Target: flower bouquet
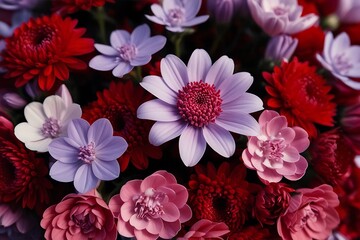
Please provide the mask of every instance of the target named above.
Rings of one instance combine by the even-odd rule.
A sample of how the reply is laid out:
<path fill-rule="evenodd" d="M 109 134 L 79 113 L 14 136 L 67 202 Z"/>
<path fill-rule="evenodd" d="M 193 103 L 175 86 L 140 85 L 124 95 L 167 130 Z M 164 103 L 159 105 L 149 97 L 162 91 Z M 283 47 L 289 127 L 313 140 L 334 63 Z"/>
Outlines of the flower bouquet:
<path fill-rule="evenodd" d="M 0 0 L 0 239 L 50 240 L 79 239 L 133 239 L 144 240 L 165 239 L 196 240 L 209 239 L 250 240 L 271 239 L 297 240 L 316 239 L 343 240 L 360 239 L 360 3 L 355 0 L 80 0 Z"/>

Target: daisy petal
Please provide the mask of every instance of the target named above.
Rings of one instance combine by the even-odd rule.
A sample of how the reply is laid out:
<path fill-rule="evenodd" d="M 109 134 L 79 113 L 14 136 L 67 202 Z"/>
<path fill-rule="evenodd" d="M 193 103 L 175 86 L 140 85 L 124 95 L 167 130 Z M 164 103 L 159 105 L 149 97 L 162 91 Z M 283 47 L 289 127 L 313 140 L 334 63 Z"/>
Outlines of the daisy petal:
<path fill-rule="evenodd" d="M 103 142 L 99 142 L 101 143 L 95 147 L 96 157 L 104 161 L 111 161 L 116 159 L 120 157 L 126 150 L 128 146 L 128 145 L 124 138 L 116 136 L 112 136 L 109 138 L 110 139 Z"/>
<path fill-rule="evenodd" d="M 120 176 L 120 168 L 119 164 L 116 160 L 112 161 L 103 161 L 96 159 L 91 163 L 93 173 L 98 179 L 108 181 L 115 179 Z"/>
<path fill-rule="evenodd" d="M 116 30 L 112 32 L 110 36 L 110 42 L 112 46 L 112 47 L 116 48 L 121 47 L 121 46 L 130 42 L 130 36 L 129 32 L 128 32 L 124 30 Z"/>
<path fill-rule="evenodd" d="M 45 119 L 47 119 L 43 110 L 43 104 L 42 104 L 38 102 L 32 102 L 27 105 L 24 110 L 24 115 L 26 119 L 26 120 L 30 125 L 34 127 L 41 128 L 44 123 L 45 123 Z"/>
<path fill-rule="evenodd" d="M 245 72 L 240 72 L 233 75 L 228 79 L 224 81 L 219 85 L 219 89 L 221 89 L 220 94 L 221 98 L 223 99 L 224 103 L 230 102 L 234 100 L 240 96 L 244 93 L 249 89 L 253 82 L 253 78 L 249 73 Z"/>
<path fill-rule="evenodd" d="M 248 114 L 244 114 L 240 112 L 228 111 L 230 112 L 224 112 L 220 114 L 220 115 L 215 121 L 216 124 L 229 131 L 233 132 L 247 136 L 256 136 L 258 135 L 260 131 L 260 127 L 258 123 L 252 116 Z"/>
<path fill-rule="evenodd" d="M 185 128 L 187 125 L 181 120 L 177 120 L 179 121 L 167 122 L 156 122 L 152 127 L 149 134 L 149 142 L 154 145 L 158 146 L 179 136 Z"/>
<path fill-rule="evenodd" d="M 233 155 L 235 151 L 235 142 L 233 138 L 229 132 L 225 129 L 215 124 L 209 124 L 203 128 L 203 134 L 206 141 L 213 150 L 214 150 L 221 155 L 225 157 L 229 157 Z"/>
<path fill-rule="evenodd" d="M 157 76 L 146 76 L 140 84 L 141 86 L 155 96 L 163 101 L 172 105 L 176 105 L 177 101 L 177 93 L 176 93 L 166 85 L 162 78 Z"/>
<path fill-rule="evenodd" d="M 17 138 L 21 141 L 24 142 L 33 141 L 37 141 L 45 138 L 42 134 L 40 128 L 36 128 L 32 126 L 28 123 L 26 122 L 25 122 L 18 124 L 14 129 L 14 133 Z"/>
<path fill-rule="evenodd" d="M 195 166 L 200 160 L 204 153 L 206 149 L 206 142 L 204 136 L 203 136 L 201 128 L 196 128 L 189 126 L 187 126 L 182 132 L 179 141 L 179 146 L 180 156 L 185 165 L 189 167 Z"/>
<path fill-rule="evenodd" d="M 119 62 L 117 66 L 113 69 L 112 74 L 116 77 L 120 78 L 124 75 L 130 72 L 133 68 L 134 67 L 129 64 L 130 63 L 124 62 Z"/>
<path fill-rule="evenodd" d="M 184 63 L 177 56 L 169 54 L 164 58 L 161 61 L 160 66 L 162 75 L 165 82 L 170 88 L 176 92 L 183 89 L 184 86 L 189 82 L 188 78 L 187 69 Z"/>
<path fill-rule="evenodd" d="M 96 188 L 97 184 L 99 181 L 95 176 L 92 171 L 91 165 L 87 164 L 83 164 L 76 172 L 74 179 L 74 185 L 77 191 L 79 191 L 81 193 L 85 193 L 95 188 Z"/>
<path fill-rule="evenodd" d="M 143 24 L 135 28 L 131 34 L 130 39 L 131 43 L 132 43 L 137 46 L 142 43 L 144 39 L 148 39 L 150 36 L 150 29 L 148 25 L 147 24 Z"/>
<path fill-rule="evenodd" d="M 210 68 L 206 77 L 205 82 L 211 85 L 214 84 L 217 90 L 218 88 L 222 82 L 233 75 L 234 68 L 234 64 L 233 60 L 226 56 L 223 56 L 217 60 Z"/>
<path fill-rule="evenodd" d="M 139 106 L 137 110 L 137 117 L 141 119 L 147 119 L 157 121 L 162 121 L 166 122 L 175 121 L 181 118 L 177 108 L 164 102 L 163 101 L 158 99 L 154 99 L 146 102 Z"/>
<path fill-rule="evenodd" d="M 63 99 L 60 97 L 56 95 L 51 95 L 44 100 L 43 105 L 44 112 L 47 117 L 50 118 L 50 117 L 57 120 L 61 119 L 62 115 L 66 109 L 66 107 Z"/>
<path fill-rule="evenodd" d="M 68 144 L 64 137 L 60 137 L 62 138 L 57 138 L 53 140 L 52 141 L 49 145 L 48 148 L 50 155 L 55 159 L 64 163 L 74 163 L 78 161 L 79 161 L 78 158 L 79 150 L 77 149 L 73 146 Z"/>
<path fill-rule="evenodd" d="M 118 63 L 115 58 L 116 57 L 110 56 L 98 55 L 91 59 L 89 63 L 89 66 L 93 69 L 101 71 L 109 71 L 115 68 L 118 64 Z"/>
<path fill-rule="evenodd" d="M 187 69 L 189 78 L 189 82 L 197 82 L 201 80 L 204 81 L 207 73 L 209 70 L 212 64 L 211 59 L 209 55 L 205 50 L 201 49 L 196 49 L 192 54 L 187 65 Z"/>
<path fill-rule="evenodd" d="M 89 123 L 83 119 L 79 119 L 73 119 L 69 124 L 67 133 L 69 138 L 76 142 L 79 146 L 84 146 L 88 144 L 87 133 L 90 127 Z"/>
<path fill-rule="evenodd" d="M 51 178 L 60 182 L 70 182 L 74 181 L 74 179 L 76 172 L 78 169 L 82 164 L 82 162 L 78 161 L 77 163 L 73 163 L 69 164 L 60 162 L 61 161 L 56 161 L 52 166 L 50 170 L 49 174 L 51 177 Z"/>
<path fill-rule="evenodd" d="M 101 118 L 101 119 L 96 120 L 90 127 L 88 131 L 87 138 L 89 142 L 93 142 L 97 144 L 103 143 L 103 142 L 108 140 L 109 138 L 113 136 L 113 129 L 111 124 L 109 120 L 105 118 Z"/>
<path fill-rule="evenodd" d="M 157 52 L 163 48 L 165 46 L 166 42 L 166 38 L 162 36 L 154 36 L 145 40 L 137 47 L 138 49 L 138 55 L 140 56 L 151 55 Z"/>
<path fill-rule="evenodd" d="M 118 56 L 119 54 L 119 52 L 117 50 L 110 46 L 102 44 L 94 44 L 95 48 L 101 53 L 108 56 Z"/>

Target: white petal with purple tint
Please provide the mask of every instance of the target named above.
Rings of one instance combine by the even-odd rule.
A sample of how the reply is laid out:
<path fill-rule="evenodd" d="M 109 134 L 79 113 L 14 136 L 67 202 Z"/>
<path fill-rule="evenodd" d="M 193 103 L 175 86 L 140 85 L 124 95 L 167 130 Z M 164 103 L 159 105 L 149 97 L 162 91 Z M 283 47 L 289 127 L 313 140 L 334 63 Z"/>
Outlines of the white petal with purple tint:
<path fill-rule="evenodd" d="M 204 154 L 204 153 L 206 149 L 206 142 L 204 137 L 202 133 L 202 129 L 189 126 L 182 131 L 179 141 L 179 146 L 180 156 L 185 165 L 189 167 L 195 166 L 200 160 Z"/>

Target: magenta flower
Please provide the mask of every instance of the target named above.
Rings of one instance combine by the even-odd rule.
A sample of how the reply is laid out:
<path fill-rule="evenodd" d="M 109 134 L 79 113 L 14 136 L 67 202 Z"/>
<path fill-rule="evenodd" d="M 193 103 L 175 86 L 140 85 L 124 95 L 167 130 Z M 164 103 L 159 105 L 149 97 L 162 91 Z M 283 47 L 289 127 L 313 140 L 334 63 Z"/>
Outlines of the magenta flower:
<path fill-rule="evenodd" d="M 273 1 L 265 0 L 247 0 L 250 11 L 252 16 L 254 20 L 268 35 L 273 36 L 283 34 L 294 34 L 302 31 L 309 28 L 315 24 L 318 20 L 318 16 L 314 14 L 309 14 L 305 16 L 301 16 L 303 8 L 298 4 L 297 0 L 271 0 Z"/>
<path fill-rule="evenodd" d="M 201 49 L 197 49 L 192 53 L 187 66 L 177 57 L 173 55 L 167 55 L 161 62 L 161 71 L 162 77 L 154 76 L 146 76 L 140 85 L 160 99 L 151 100 L 142 104 L 138 109 L 137 114 L 138 118 L 157 121 L 150 130 L 149 139 L 151 144 L 158 146 L 180 135 L 179 146 L 181 159 L 186 166 L 194 166 L 199 162 L 205 151 L 207 142 L 216 152 L 225 157 L 229 157 L 235 152 L 235 142 L 229 131 L 254 137 L 259 131 L 259 126 L 257 122 L 249 113 L 261 110 L 263 104 L 260 98 L 247 92 L 253 81 L 252 77 L 249 73 L 243 72 L 233 74 L 235 62 L 226 56 L 222 57 L 212 65 L 210 57 L 207 52 Z"/>
<path fill-rule="evenodd" d="M 181 223 L 188 221 L 192 215 L 190 207 L 186 204 L 188 197 L 188 193 L 186 188 L 178 183 L 173 175 L 165 171 L 158 171 L 142 180 L 132 180 L 128 182 L 121 188 L 120 193 L 112 197 L 109 203 L 110 209 L 118 220 L 117 228 L 120 235 L 131 238 L 152 240 L 160 237 L 166 239 L 170 239 L 174 237 L 181 228 Z"/>
<path fill-rule="evenodd" d="M 336 11 L 336 14 L 339 18 L 341 22 L 346 23 L 356 23 L 360 22 L 360 17 L 359 13 L 360 9 L 360 1 L 356 0 L 339 0 L 338 3 Z"/>
<path fill-rule="evenodd" d="M 112 73 L 114 76 L 119 78 L 128 73 L 136 66 L 141 66 L 149 63 L 151 59 L 151 55 L 157 52 L 163 48 L 166 42 L 166 38 L 159 35 L 150 37 L 150 28 L 146 23 L 135 28 L 131 34 L 124 30 L 116 30 L 111 33 L 110 38 L 111 46 L 100 44 L 95 44 L 95 48 L 103 55 L 96 56 L 89 62 L 89 66 L 94 69 L 101 71 L 106 71 L 113 70 Z"/>
<path fill-rule="evenodd" d="M 158 24 L 165 25 L 167 30 L 174 32 L 180 32 L 184 31 L 186 27 L 191 27 L 204 22 L 210 17 L 207 15 L 196 17 L 196 16 L 200 9 L 202 0 L 162 0 L 162 7 L 158 4 L 151 4 L 151 10 L 155 16 L 145 15 L 148 19 Z"/>
<path fill-rule="evenodd" d="M 289 60 L 293 54 L 298 44 L 298 40 L 289 36 L 285 35 L 279 35 L 281 36 L 276 36 L 274 37 L 268 42 L 265 54 L 265 58 L 276 62 L 280 62 L 284 59 Z"/>
<path fill-rule="evenodd" d="M 266 110 L 259 116 L 259 122 L 261 129 L 260 134 L 248 139 L 247 149 L 244 150 L 242 154 L 242 158 L 246 167 L 250 169 L 256 170 L 259 177 L 263 182 L 279 182 L 284 177 L 293 181 L 300 179 L 305 174 L 308 164 L 305 158 L 299 154 L 307 149 L 310 143 L 307 132 L 303 129 L 299 127 L 288 127 L 286 117 L 280 116 L 277 112 L 270 110 Z"/>
<path fill-rule="evenodd" d="M 121 137 L 113 136 L 113 129 L 109 120 L 103 118 L 97 120 L 90 126 L 88 122 L 82 119 L 74 119 L 68 124 L 67 137 L 61 137 L 53 140 L 48 147 L 50 155 L 57 160 L 51 167 L 50 172 L 50 176 L 54 179 L 61 182 L 69 182 L 74 181 L 74 185 L 77 191 L 81 193 L 85 193 L 96 187 L 100 180 L 112 180 L 117 178 L 120 173 L 120 166 L 116 159 L 124 153 L 128 146 L 125 140 Z"/>
<path fill-rule="evenodd" d="M 324 184 L 313 189 L 297 189 L 297 194 L 293 195 L 288 209 L 283 215 L 279 217 L 277 224 L 277 229 L 279 234 L 283 240 L 300 240 L 323 239 L 327 239 L 335 228 L 336 228 L 340 221 L 339 216 L 335 208 L 339 205 L 338 197 L 331 186 Z"/>
<path fill-rule="evenodd" d="M 345 84 L 350 87 L 356 90 L 360 90 L 360 82 L 359 82 L 351 78 L 360 78 L 360 46 L 351 46 L 350 39 L 348 35 L 344 32 L 339 35 L 334 39 L 333 34 L 329 31 L 326 35 L 325 40 L 324 47 L 322 55 L 318 54 L 316 55 L 317 59 L 322 65 L 325 68 L 331 72 L 334 76 L 340 80 Z"/>
<path fill-rule="evenodd" d="M 224 239 L 220 237 L 230 232 L 229 228 L 228 227 L 225 223 L 221 222 L 217 223 L 206 219 L 202 219 L 198 221 L 197 221 L 183 237 L 177 238 L 177 240 L 182 240 L 197 239 L 201 240 L 202 239 Z"/>

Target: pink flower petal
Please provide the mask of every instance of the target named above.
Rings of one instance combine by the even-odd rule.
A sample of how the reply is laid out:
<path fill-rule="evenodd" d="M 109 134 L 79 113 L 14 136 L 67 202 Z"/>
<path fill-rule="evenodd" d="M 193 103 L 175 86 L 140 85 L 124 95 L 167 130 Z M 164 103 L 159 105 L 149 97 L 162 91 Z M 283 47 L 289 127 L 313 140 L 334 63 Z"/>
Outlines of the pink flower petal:
<path fill-rule="evenodd" d="M 163 205 L 163 208 L 164 214 L 161 215 L 161 217 L 164 221 L 171 222 L 177 221 L 180 217 L 180 213 L 178 208 L 174 203 L 168 202 Z"/>
<path fill-rule="evenodd" d="M 141 187 L 142 180 L 131 180 L 127 182 L 125 186 L 121 188 L 120 193 L 121 200 L 125 202 L 130 201 L 132 201 L 132 198 L 136 195 L 137 195 L 141 192 L 140 185 Z"/>
<path fill-rule="evenodd" d="M 155 189 L 161 186 L 163 186 L 167 183 L 165 178 L 159 174 L 153 174 L 145 178 L 142 182 L 140 186 L 141 191 L 144 192 L 148 189 Z"/>
<path fill-rule="evenodd" d="M 126 202 L 121 206 L 120 211 L 121 215 L 121 219 L 126 222 L 128 222 L 133 215 L 137 215 L 136 214 L 134 210 L 135 206 L 133 201 L 130 201 Z"/>
<path fill-rule="evenodd" d="M 134 215 L 132 215 L 129 222 L 131 225 L 132 226 L 137 230 L 142 230 L 146 228 L 149 223 L 150 222 L 146 220 L 138 217 L 137 216 L 135 213 Z"/>

